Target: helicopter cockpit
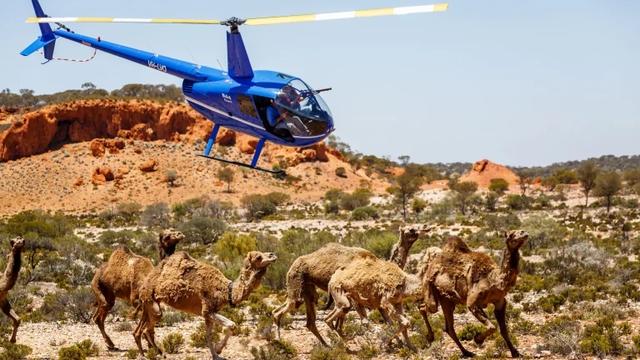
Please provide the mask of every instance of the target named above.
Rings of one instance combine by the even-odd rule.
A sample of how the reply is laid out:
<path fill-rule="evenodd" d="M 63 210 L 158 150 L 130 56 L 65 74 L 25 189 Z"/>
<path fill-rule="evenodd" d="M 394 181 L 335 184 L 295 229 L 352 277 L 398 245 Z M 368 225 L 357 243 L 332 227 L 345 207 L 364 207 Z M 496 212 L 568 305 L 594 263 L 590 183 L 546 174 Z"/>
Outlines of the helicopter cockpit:
<path fill-rule="evenodd" d="M 300 80 L 294 79 L 280 89 L 273 103 L 274 109 L 278 111 L 274 119 L 270 119 L 272 122 L 273 132 L 277 134 L 287 129 L 291 136 L 298 137 L 323 135 L 328 130 L 333 127 L 333 121 L 331 112 L 322 97 Z"/>

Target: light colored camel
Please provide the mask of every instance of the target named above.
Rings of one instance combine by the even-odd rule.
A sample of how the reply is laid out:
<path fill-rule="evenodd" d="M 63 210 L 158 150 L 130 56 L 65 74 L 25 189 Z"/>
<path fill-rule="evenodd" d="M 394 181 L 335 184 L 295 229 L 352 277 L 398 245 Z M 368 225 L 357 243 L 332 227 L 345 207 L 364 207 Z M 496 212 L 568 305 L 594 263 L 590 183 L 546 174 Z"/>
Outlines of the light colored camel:
<path fill-rule="evenodd" d="M 234 281 L 227 279 L 221 271 L 212 265 L 197 261 L 184 252 L 177 252 L 164 260 L 148 275 L 140 292 L 143 312 L 138 325 L 134 331 L 134 337 L 140 353 L 144 353 L 140 339 L 143 334 L 151 346 L 161 352 L 154 339 L 154 326 L 162 318 L 161 302 L 175 309 L 192 314 L 201 316 L 205 319 L 207 344 L 213 358 L 218 359 L 218 355 L 224 348 L 236 323 L 217 313 L 226 305 L 235 306 L 248 297 L 251 292 L 258 287 L 269 265 L 277 259 L 276 254 L 253 251 L 247 254 L 238 278 Z M 212 341 L 212 329 L 215 322 L 223 326 L 225 336 L 215 347 Z"/>
<path fill-rule="evenodd" d="M 416 297 L 422 294 L 421 279 L 416 275 L 407 274 L 395 263 L 375 258 L 357 259 L 334 273 L 328 285 L 330 295 L 334 298 L 335 307 L 326 317 L 325 322 L 342 336 L 341 326 L 346 315 L 352 308 L 356 309 L 362 318 L 367 318 L 364 308 L 373 309 L 380 309 L 386 321 L 390 324 L 397 321 L 398 325 L 397 331 L 390 339 L 394 337 L 398 332 L 402 333 L 406 345 L 412 350 L 416 350 L 410 341 L 407 332 L 410 322 L 403 314 L 403 302 L 408 298 Z"/>
<path fill-rule="evenodd" d="M 483 253 L 471 251 L 460 238 L 450 238 L 443 247 L 443 251 L 432 259 L 428 265 L 423 277 L 424 299 L 424 307 L 421 311 L 427 324 L 428 320 L 427 313 L 436 313 L 439 304 L 444 314 L 446 331 L 462 352 L 464 357 L 470 357 L 475 355 L 463 347 L 455 332 L 453 315 L 456 304 L 466 305 L 469 310 L 488 330 L 474 337 L 474 341 L 480 345 L 497 330 L 483 310 L 490 304 L 494 304 L 494 313 L 499 326 L 500 332 L 511 353 L 512 357 L 519 357 L 519 353 L 510 340 L 506 323 L 506 313 L 507 303 L 505 296 L 512 289 L 516 282 L 520 257 L 519 250 L 529 237 L 525 231 L 512 231 L 505 234 L 506 247 L 503 253 L 501 265 L 497 265 L 490 256 Z M 429 338 L 433 340 L 433 333 L 429 325 Z"/>
<path fill-rule="evenodd" d="M 3 313 L 11 319 L 13 327 L 10 342 L 15 343 L 16 339 L 17 331 L 21 321 L 19 317 L 12 308 L 7 298 L 9 292 L 16 284 L 21 267 L 21 254 L 25 244 L 25 240 L 20 236 L 10 240 L 11 249 L 11 253 L 7 255 L 7 265 L 5 271 L 0 279 L 0 307 Z"/>
<path fill-rule="evenodd" d="M 109 311 L 113 308 L 116 298 L 126 300 L 135 307 L 134 318 L 138 311 L 139 301 L 139 290 L 145 278 L 153 269 L 154 265 L 150 259 L 133 253 L 125 246 L 118 246 L 108 260 L 96 272 L 93 278 L 91 286 L 96 298 L 97 307 L 92 319 L 98 326 L 108 349 L 115 350 L 115 346 L 105 330 L 104 323 Z M 158 246 L 160 260 L 173 253 L 178 242 L 185 237 L 182 233 L 172 230 L 166 230 L 160 233 Z"/>
<path fill-rule="evenodd" d="M 327 291 L 329 281 L 334 273 L 341 267 L 359 258 L 375 258 L 374 254 L 367 250 L 356 247 L 349 247 L 335 243 L 329 243 L 314 252 L 298 257 L 289 268 L 287 275 L 287 301 L 272 312 L 277 328 L 277 334 L 280 338 L 280 322 L 285 313 L 294 311 L 304 303 L 306 310 L 306 326 L 318 339 L 323 345 L 327 345 L 316 326 L 316 311 L 315 306 L 318 297 L 317 288 Z M 417 239 L 431 231 L 432 227 L 420 225 L 403 226 L 399 231 L 399 239 L 392 249 L 391 260 L 403 268 L 410 248 Z M 327 308 L 331 305 L 332 300 L 330 296 Z"/>

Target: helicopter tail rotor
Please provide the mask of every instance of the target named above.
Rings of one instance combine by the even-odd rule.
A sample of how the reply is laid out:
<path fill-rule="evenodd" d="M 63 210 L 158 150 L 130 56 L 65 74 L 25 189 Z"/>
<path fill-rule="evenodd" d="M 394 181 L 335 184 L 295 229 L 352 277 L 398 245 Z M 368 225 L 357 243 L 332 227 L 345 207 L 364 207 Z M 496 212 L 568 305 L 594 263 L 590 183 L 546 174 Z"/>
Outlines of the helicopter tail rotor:
<path fill-rule="evenodd" d="M 370 17 L 417 14 L 422 13 L 442 12 L 448 9 L 448 3 L 439 3 L 437 4 L 408 6 L 398 7 L 378 8 L 361 10 L 308 14 L 248 18 L 244 19 L 233 17 L 223 21 L 211 19 L 189 19 L 147 18 L 124 18 L 102 17 L 64 17 L 52 18 L 36 13 L 37 17 L 31 17 L 26 20 L 27 23 L 39 23 L 39 24 L 60 22 L 61 23 L 133 23 L 156 24 L 183 24 L 206 25 L 221 25 L 230 27 L 232 31 L 237 30 L 238 26 L 243 25 L 248 25 L 253 26 L 322 21 Z"/>

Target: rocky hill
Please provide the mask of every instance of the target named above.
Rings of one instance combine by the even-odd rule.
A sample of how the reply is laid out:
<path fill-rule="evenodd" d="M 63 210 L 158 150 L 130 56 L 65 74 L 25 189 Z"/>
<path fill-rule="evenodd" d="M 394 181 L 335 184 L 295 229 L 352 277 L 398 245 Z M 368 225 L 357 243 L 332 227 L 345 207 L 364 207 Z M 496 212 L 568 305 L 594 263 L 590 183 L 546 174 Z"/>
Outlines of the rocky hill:
<path fill-rule="evenodd" d="M 503 165 L 497 164 L 485 159 L 475 162 L 469 170 L 460 177 L 460 181 L 469 181 L 477 183 L 479 187 L 484 188 L 488 187 L 492 179 L 501 178 L 507 181 L 511 185 L 517 184 L 518 177 L 513 170 Z"/>

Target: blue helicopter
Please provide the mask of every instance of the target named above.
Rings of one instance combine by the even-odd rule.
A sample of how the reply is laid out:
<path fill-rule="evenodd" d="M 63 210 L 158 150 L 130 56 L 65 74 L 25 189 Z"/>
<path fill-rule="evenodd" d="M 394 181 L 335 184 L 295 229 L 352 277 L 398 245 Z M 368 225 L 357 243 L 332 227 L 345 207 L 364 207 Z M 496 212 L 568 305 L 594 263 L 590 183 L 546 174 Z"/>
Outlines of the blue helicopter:
<path fill-rule="evenodd" d="M 42 35 L 21 52 L 24 57 L 42 49 L 46 62 L 52 61 L 56 38 L 63 38 L 137 63 L 183 79 L 182 90 L 186 101 L 197 111 L 215 124 L 201 156 L 211 159 L 276 174 L 284 173 L 258 167 L 258 161 L 265 142 L 294 147 L 308 147 L 323 140 L 335 129 L 332 113 L 319 93 L 330 89 L 313 89 L 301 79 L 283 72 L 264 70 L 253 70 L 239 30 L 240 25 L 263 25 L 346 19 L 352 18 L 436 12 L 446 11 L 448 4 L 436 4 L 325 13 L 241 19 L 233 17 L 223 21 L 207 19 L 123 18 L 83 17 L 48 17 L 37 0 L 32 0 L 36 17 L 27 18 L 27 23 L 38 23 Z M 76 33 L 63 23 L 118 23 L 222 25 L 227 27 L 227 49 L 228 71 L 217 69 L 129 47 Z M 213 146 L 221 126 L 253 136 L 259 139 L 250 164 L 228 160 L 212 155 Z M 57 29 L 53 30 L 50 23 L 57 25 Z"/>

